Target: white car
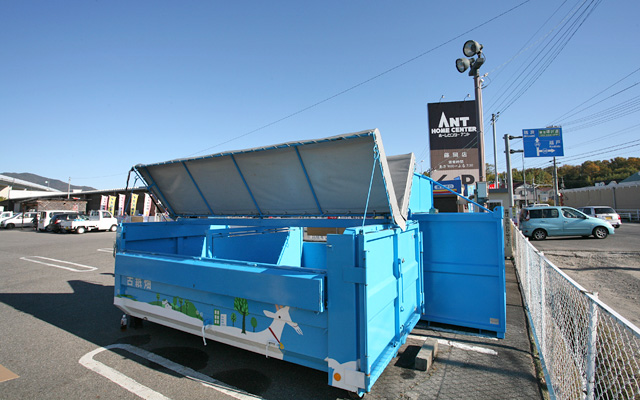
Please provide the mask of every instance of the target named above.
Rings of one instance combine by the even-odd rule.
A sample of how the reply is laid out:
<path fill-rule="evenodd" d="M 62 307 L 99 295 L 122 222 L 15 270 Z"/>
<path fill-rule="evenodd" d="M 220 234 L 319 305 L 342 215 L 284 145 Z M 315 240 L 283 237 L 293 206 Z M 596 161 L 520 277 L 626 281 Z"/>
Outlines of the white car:
<path fill-rule="evenodd" d="M 72 220 L 61 221 L 60 225 L 60 229 L 67 232 L 73 232 L 81 234 L 91 230 L 106 230 L 114 232 L 117 230 L 118 221 L 110 212 L 103 210 L 91 211 L 89 215 L 82 215 Z"/>
<path fill-rule="evenodd" d="M 24 213 L 19 213 L 10 218 L 5 219 L 0 222 L 0 228 L 12 229 L 16 227 L 31 227 L 34 225 L 33 220 L 37 216 L 38 212 L 28 212 Z"/>
<path fill-rule="evenodd" d="M 621 224 L 621 219 L 619 215 L 614 209 L 608 206 L 586 206 L 577 209 L 589 216 L 602 219 L 607 221 L 615 228 L 620 228 Z"/>

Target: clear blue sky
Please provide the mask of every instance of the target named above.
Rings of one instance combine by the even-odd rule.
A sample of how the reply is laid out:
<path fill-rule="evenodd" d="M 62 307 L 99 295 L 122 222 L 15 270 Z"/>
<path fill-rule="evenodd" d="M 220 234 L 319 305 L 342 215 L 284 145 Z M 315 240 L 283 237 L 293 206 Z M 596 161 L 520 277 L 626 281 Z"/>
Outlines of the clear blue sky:
<path fill-rule="evenodd" d="M 558 161 L 576 165 L 588 159 L 640 156 L 639 106 L 632 102 L 640 95 L 640 58 L 638 47 L 640 4 L 637 0 L 582 1 L 531 0 L 508 12 L 524 0 L 479 2 L 285 1 L 3 1 L 0 6 L 0 130 L 1 140 L 0 172 L 27 172 L 102 189 L 125 187 L 127 171 L 135 164 L 157 162 L 171 159 L 379 128 L 388 155 L 414 152 L 425 170 L 429 167 L 427 117 L 427 102 L 460 101 L 473 92 L 472 78 L 454 69 L 464 42 L 471 38 L 483 44 L 487 61 L 480 71 L 487 74 L 484 92 L 486 161 L 493 164 L 493 141 L 489 120 L 491 113 L 502 112 L 498 122 L 498 169 L 504 172 L 503 134 L 522 135 L 522 129 L 575 122 L 564 127 L 565 157 Z M 563 115 L 628 75 L 628 77 L 576 110 L 594 104 L 583 113 Z M 526 167 L 547 166 L 550 159 L 526 159 Z M 521 155 L 515 155 L 514 166 L 521 167 Z"/>

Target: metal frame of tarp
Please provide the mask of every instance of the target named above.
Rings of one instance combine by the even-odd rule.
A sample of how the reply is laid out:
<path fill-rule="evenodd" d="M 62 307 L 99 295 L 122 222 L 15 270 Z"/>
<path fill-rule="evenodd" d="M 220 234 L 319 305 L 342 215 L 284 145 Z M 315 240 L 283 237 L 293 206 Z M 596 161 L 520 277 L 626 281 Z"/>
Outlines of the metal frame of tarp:
<path fill-rule="evenodd" d="M 200 157 L 180 159 L 154 164 L 138 165 L 134 167 L 152 194 L 157 198 L 172 217 L 231 217 L 235 216 L 265 218 L 278 217 L 332 217 L 387 218 L 403 229 L 406 223 L 414 161 L 414 154 L 386 157 L 379 131 L 375 129 L 321 139 L 289 142 L 272 146 L 225 152 Z"/>

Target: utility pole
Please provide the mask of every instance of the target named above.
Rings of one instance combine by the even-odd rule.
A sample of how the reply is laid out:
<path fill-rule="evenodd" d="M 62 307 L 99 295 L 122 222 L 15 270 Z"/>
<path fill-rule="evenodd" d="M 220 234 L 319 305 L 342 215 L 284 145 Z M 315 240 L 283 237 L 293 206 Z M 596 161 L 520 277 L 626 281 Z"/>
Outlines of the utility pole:
<path fill-rule="evenodd" d="M 68 182 L 68 194 L 67 199 L 71 198 L 70 197 L 70 183 L 71 177 L 69 177 Z"/>
<path fill-rule="evenodd" d="M 486 182 L 486 169 L 484 149 L 484 140 L 483 117 L 482 92 L 481 84 L 482 82 L 476 69 L 474 79 L 477 118 L 478 136 L 479 143 L 478 147 L 479 155 L 479 182 Z"/>
<path fill-rule="evenodd" d="M 486 169 L 484 152 L 483 118 L 482 95 L 482 81 L 477 70 L 482 66 L 485 61 L 484 55 L 482 54 L 483 46 L 474 40 L 467 40 L 463 47 L 463 54 L 467 57 L 477 56 L 477 58 L 460 58 L 456 60 L 456 67 L 459 72 L 462 73 L 469 69 L 469 76 L 473 76 L 474 83 L 476 106 L 476 119 L 478 134 L 478 140 L 479 182 L 486 182 Z"/>
<path fill-rule="evenodd" d="M 553 186 L 553 192 L 554 206 L 558 206 L 558 189 L 557 168 L 556 159 L 557 158 L 553 157 L 553 172 L 552 176 Z"/>
<path fill-rule="evenodd" d="M 506 134 L 504 135 L 505 145 L 505 149 L 507 168 L 507 187 L 509 202 L 509 217 L 513 218 L 514 215 L 513 210 L 514 206 L 513 185 L 513 181 L 511 165 L 511 154 L 517 152 L 523 152 L 523 150 L 511 150 L 509 140 L 518 138 L 522 138 L 522 136 L 511 136 Z"/>
<path fill-rule="evenodd" d="M 527 203 L 527 197 L 526 178 L 526 173 L 524 155 L 524 151 L 522 157 L 523 174 L 523 178 L 524 198 L 524 204 L 526 207 Z"/>
<path fill-rule="evenodd" d="M 499 115 L 499 111 L 497 114 L 492 114 L 491 121 L 492 119 L 493 135 L 494 157 L 494 162 L 495 182 L 495 186 L 497 190 L 500 187 L 500 183 L 498 170 L 497 159 L 497 151 L 496 128 L 496 122 Z"/>
<path fill-rule="evenodd" d="M 513 183 L 511 165 L 510 148 L 509 139 L 509 135 L 505 134 L 504 137 L 505 143 L 505 147 L 507 175 L 507 187 L 509 203 L 508 206 L 509 218 L 513 218 L 513 209 L 514 205 L 513 190 Z"/>

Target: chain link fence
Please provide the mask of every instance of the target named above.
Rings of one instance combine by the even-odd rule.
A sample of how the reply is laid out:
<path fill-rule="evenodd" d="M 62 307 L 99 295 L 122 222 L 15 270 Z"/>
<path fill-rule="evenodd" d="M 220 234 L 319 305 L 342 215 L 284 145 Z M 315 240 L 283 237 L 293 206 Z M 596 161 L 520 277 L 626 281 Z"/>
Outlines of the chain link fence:
<path fill-rule="evenodd" d="M 597 293 L 589 293 L 536 250 L 515 226 L 507 219 L 509 241 L 513 247 L 513 255 L 523 295 L 551 397 L 558 399 L 640 399 L 640 330 L 598 299 Z"/>

